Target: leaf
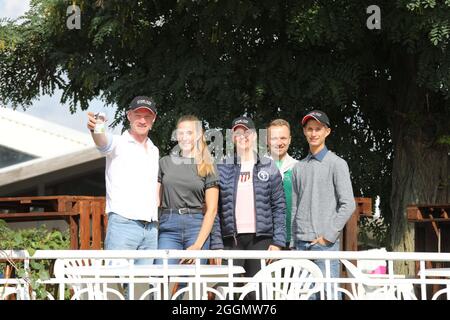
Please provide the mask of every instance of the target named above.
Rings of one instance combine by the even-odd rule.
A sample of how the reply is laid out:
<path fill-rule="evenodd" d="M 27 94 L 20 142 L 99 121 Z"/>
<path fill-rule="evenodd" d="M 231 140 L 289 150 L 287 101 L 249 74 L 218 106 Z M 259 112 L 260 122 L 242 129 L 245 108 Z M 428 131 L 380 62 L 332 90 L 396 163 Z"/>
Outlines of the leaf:
<path fill-rule="evenodd" d="M 50 279 L 50 276 L 48 271 L 43 269 L 40 269 L 39 272 L 39 279 L 44 280 L 42 281 Z"/>
<path fill-rule="evenodd" d="M 23 238 L 21 234 L 20 233 L 16 233 L 14 236 L 14 240 L 17 244 L 19 246 L 22 244 L 23 240 Z"/>
<path fill-rule="evenodd" d="M 39 263 L 35 261 L 37 260 L 30 260 L 30 266 L 34 269 L 38 270 L 42 269 L 42 265 Z"/>
<path fill-rule="evenodd" d="M 26 274 L 25 270 L 24 269 L 23 269 L 16 270 L 17 273 L 19 277 L 23 278 Z"/>

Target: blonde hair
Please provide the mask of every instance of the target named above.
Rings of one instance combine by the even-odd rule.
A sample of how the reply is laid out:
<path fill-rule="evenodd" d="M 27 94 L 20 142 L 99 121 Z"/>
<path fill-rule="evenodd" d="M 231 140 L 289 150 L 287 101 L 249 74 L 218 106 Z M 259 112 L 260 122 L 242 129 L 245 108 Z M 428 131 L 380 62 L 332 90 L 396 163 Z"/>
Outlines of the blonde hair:
<path fill-rule="evenodd" d="M 267 128 L 267 129 L 271 127 L 272 126 L 286 126 L 289 130 L 290 132 L 290 125 L 286 120 L 282 119 L 276 119 L 272 121 L 271 121 L 268 127 Z"/>
<path fill-rule="evenodd" d="M 205 177 L 209 175 L 216 174 L 214 168 L 212 155 L 210 153 L 206 141 L 201 122 L 196 116 L 192 115 L 184 115 L 178 119 L 177 124 L 177 128 L 180 123 L 187 121 L 194 122 L 196 130 L 196 137 L 201 137 L 197 141 L 194 148 L 195 156 L 195 160 L 197 164 L 198 175 L 201 177 Z"/>

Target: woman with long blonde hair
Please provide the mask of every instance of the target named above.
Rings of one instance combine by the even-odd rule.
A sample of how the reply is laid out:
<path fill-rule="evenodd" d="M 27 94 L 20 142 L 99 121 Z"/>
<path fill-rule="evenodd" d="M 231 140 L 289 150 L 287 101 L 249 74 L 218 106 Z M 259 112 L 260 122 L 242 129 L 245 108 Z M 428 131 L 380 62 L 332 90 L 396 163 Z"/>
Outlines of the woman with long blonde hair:
<path fill-rule="evenodd" d="M 217 170 L 207 146 L 203 131 L 202 125 L 198 118 L 192 115 L 187 115 L 180 118 L 177 123 L 176 134 L 177 146 L 172 153 L 160 159 L 158 180 L 161 190 L 161 210 L 158 245 L 158 249 L 196 250 L 209 249 L 210 234 L 217 211 L 219 192 Z M 180 262 L 172 258 L 168 263 L 173 264 Z M 183 262 L 192 263 L 193 261 L 189 260 Z M 160 259 L 157 263 L 161 263 Z"/>

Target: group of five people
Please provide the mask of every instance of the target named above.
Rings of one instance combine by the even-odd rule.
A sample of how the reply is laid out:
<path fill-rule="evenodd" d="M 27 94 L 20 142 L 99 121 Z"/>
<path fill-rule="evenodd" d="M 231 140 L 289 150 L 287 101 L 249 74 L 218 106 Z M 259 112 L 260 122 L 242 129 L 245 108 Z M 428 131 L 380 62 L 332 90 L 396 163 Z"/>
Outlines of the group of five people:
<path fill-rule="evenodd" d="M 130 103 L 127 113 L 130 128 L 121 135 L 94 132 L 97 120 L 92 112 L 88 112 L 88 125 L 97 148 L 106 156 L 106 212 L 108 216 L 108 227 L 104 245 L 105 249 L 149 250 L 154 249 L 200 250 L 215 249 L 244 250 L 277 250 L 286 249 L 309 250 L 339 250 L 339 238 L 342 230 L 355 209 L 355 204 L 348 166 L 344 160 L 326 148 L 325 141 L 331 130 L 329 118 L 320 110 L 311 111 L 300 120 L 309 148 L 308 156 L 298 162 L 287 153 L 291 141 L 290 126 L 287 121 L 280 119 L 272 121 L 267 128 L 268 155 L 260 155 L 257 151 L 257 130 L 251 118 L 242 116 L 233 120 L 231 127 L 234 152 L 220 159 L 215 159 L 209 151 L 201 121 L 197 117 L 190 115 L 183 116 L 178 120 L 175 133 L 177 145 L 169 155 L 160 158 L 158 149 L 147 136 L 158 116 L 155 101 L 151 97 L 138 96 Z M 247 259 L 234 262 L 245 268 L 247 277 L 255 275 L 261 267 L 259 260 Z M 339 273 L 339 263 L 331 261 L 331 276 L 337 277 Z M 140 259 L 136 263 L 153 263 L 153 261 Z M 323 262 L 316 261 L 320 268 L 325 270 Z M 168 263 L 180 263 L 174 259 Z"/>

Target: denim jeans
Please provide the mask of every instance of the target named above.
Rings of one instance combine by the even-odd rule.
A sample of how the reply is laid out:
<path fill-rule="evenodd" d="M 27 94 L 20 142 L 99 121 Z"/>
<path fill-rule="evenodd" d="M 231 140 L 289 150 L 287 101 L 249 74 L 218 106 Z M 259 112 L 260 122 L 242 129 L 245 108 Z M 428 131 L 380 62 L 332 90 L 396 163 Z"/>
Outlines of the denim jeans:
<path fill-rule="evenodd" d="M 202 225 L 204 216 L 202 213 L 189 213 L 185 214 L 171 213 L 163 213 L 160 217 L 160 221 L 158 245 L 158 249 L 162 249 L 185 250 L 195 243 Z M 202 247 L 202 250 L 208 250 L 210 242 L 209 236 Z M 178 264 L 180 260 L 176 259 L 169 259 L 167 264 Z M 186 283 L 179 283 L 178 291 L 186 287 Z M 156 259 L 155 264 L 163 264 L 163 259 Z M 178 296 L 177 300 L 182 300 L 185 294 L 182 294 Z M 206 264 L 206 259 L 201 259 L 200 264 Z"/>
<path fill-rule="evenodd" d="M 163 249 L 184 250 L 194 244 L 200 231 L 204 217 L 202 213 L 189 213 L 185 214 L 171 213 L 163 213 L 160 217 L 158 249 Z M 209 236 L 203 245 L 202 250 L 208 250 L 210 242 Z M 180 262 L 176 259 L 169 259 L 168 264 L 176 264 Z M 155 264 L 161 264 L 163 263 L 162 259 L 157 259 Z M 206 259 L 201 259 L 201 264 L 206 264 Z"/>
<path fill-rule="evenodd" d="M 157 250 L 158 233 L 157 224 L 156 222 L 145 224 L 139 221 L 128 219 L 116 213 L 110 212 L 108 215 L 108 224 L 105 242 L 105 250 Z M 137 259 L 134 264 L 153 264 L 153 259 Z"/>
<path fill-rule="evenodd" d="M 340 251 L 340 243 L 339 238 L 335 243 L 331 243 L 325 246 L 317 243 L 313 245 L 308 241 L 295 240 L 295 245 L 296 249 L 302 251 Z M 340 278 L 340 264 L 339 260 L 330 260 L 330 278 Z M 321 259 L 318 259 L 314 261 L 319 268 L 322 272 L 325 277 L 326 275 L 325 260 Z M 331 289 L 332 290 L 328 291 L 328 286 L 325 282 L 325 291 L 328 299 L 334 299 L 334 288 L 335 284 L 331 282 Z M 317 300 L 321 297 L 318 294 L 312 299 Z M 341 299 L 340 292 L 339 292 L 337 297 L 339 300 Z"/>

